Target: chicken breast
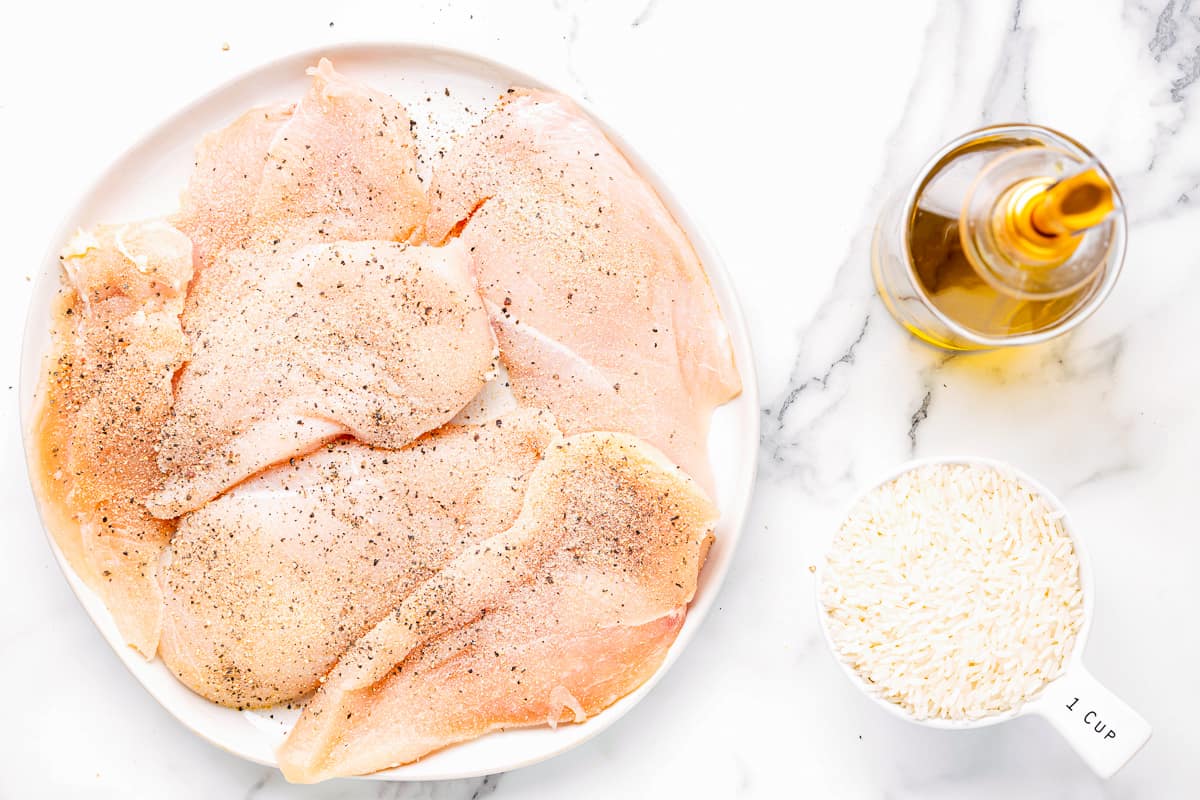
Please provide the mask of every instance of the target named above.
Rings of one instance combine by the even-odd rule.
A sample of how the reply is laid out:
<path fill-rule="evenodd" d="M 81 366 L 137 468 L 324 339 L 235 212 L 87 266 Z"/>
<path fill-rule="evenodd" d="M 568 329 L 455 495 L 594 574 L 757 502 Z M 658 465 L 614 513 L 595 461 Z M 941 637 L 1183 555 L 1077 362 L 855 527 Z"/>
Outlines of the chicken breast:
<path fill-rule="evenodd" d="M 442 428 L 400 451 L 375 449 L 344 439 L 310 455 L 270 470 L 182 518 L 161 578 L 166 602 L 161 654 L 168 667 L 189 687 L 209 700 L 237 708 L 265 706 L 295 699 L 313 690 L 344 651 L 417 587 L 465 549 L 510 527 L 521 509 L 526 483 L 556 432 L 549 412 L 522 409 L 480 426 Z"/>
<path fill-rule="evenodd" d="M 556 441 L 531 477 L 520 515 L 510 529 L 469 549 L 410 594 L 402 604 L 349 650 L 311 701 L 277 755 L 286 778 L 299 783 L 370 772 L 409 762 L 443 747 L 498 729 L 584 720 L 640 686 L 660 664 L 680 627 L 718 514 L 699 487 L 655 449 L 626 434 L 588 433 Z"/>
<path fill-rule="evenodd" d="M 308 71 L 313 83 L 289 120 L 279 128 L 268 150 L 261 185 L 251 213 L 254 226 L 272 238 L 318 241 L 383 239 L 401 241 L 419 241 L 429 205 L 417 174 L 417 153 L 407 112 L 393 97 L 340 75 L 324 57 Z"/>
<path fill-rule="evenodd" d="M 285 242 L 383 239 L 405 241 L 419 239 L 429 205 L 417 175 L 417 153 L 406 110 L 391 96 L 340 75 L 325 58 L 308 70 L 312 85 L 298 104 L 279 104 L 252 109 L 225 128 L 205 136 L 197 150 L 196 165 L 181 202 L 178 226 L 194 239 L 198 266 L 204 270 L 228 250 L 278 247 Z"/>
<path fill-rule="evenodd" d="M 160 220 L 106 227 L 76 236 L 61 256 L 67 288 L 55 320 L 53 359 L 48 370 L 34 440 L 32 472 L 47 524 L 73 568 L 103 598 L 125 640 L 148 659 L 157 651 L 161 621 L 161 597 L 155 575 L 159 557 L 175 526 L 152 517 L 144 506 L 146 498 L 162 480 L 155 459 L 155 446 L 172 404 L 171 376 L 187 357 L 187 344 L 179 325 L 183 296 L 192 273 L 191 242 L 180 232 Z"/>
<path fill-rule="evenodd" d="M 707 277 L 689 241 L 659 197 L 590 118 L 566 98 L 545 91 L 511 89 L 494 112 L 463 138 L 437 167 L 430 187 L 431 211 L 426 230 L 431 242 L 459 235 L 475 254 L 478 282 L 493 319 L 514 392 L 522 403 L 552 409 L 564 431 L 613 430 L 636 434 L 660 448 L 711 492 L 713 485 L 707 457 L 707 434 L 712 409 L 740 393 L 740 381 L 722 317 Z"/>
<path fill-rule="evenodd" d="M 176 378 L 175 404 L 159 438 L 158 464 L 168 476 L 163 489 L 150 499 L 149 510 L 162 519 L 197 509 L 225 489 L 271 465 L 302 455 L 337 437 L 349 434 L 370 445 L 398 449 L 451 419 L 494 374 L 496 342 L 469 273 L 470 255 L 461 243 L 435 249 L 390 242 L 370 241 L 316 245 L 285 256 L 254 255 L 217 295 L 208 295 L 208 283 L 195 288 L 198 310 L 186 318 L 193 356 Z"/>
<path fill-rule="evenodd" d="M 193 240 L 196 263 L 208 266 L 220 253 L 252 245 L 256 227 L 252 213 L 262 182 L 268 151 L 280 128 L 292 118 L 295 105 L 290 102 L 251 109 L 225 128 L 205 135 L 197 149 L 195 165 L 186 190 L 181 197 L 181 208 L 174 223 Z"/>

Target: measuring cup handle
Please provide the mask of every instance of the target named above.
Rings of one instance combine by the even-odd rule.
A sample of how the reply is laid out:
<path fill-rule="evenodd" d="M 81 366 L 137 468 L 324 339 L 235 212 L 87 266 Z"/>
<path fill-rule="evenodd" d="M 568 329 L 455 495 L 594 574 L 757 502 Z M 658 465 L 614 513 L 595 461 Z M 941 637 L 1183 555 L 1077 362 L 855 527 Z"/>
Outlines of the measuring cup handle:
<path fill-rule="evenodd" d="M 1042 715 L 1058 730 L 1092 769 L 1103 778 L 1110 778 L 1141 749 L 1151 736 L 1152 729 L 1145 719 L 1101 684 L 1081 664 L 1075 664 L 1061 677 L 1048 685 L 1033 711 Z"/>

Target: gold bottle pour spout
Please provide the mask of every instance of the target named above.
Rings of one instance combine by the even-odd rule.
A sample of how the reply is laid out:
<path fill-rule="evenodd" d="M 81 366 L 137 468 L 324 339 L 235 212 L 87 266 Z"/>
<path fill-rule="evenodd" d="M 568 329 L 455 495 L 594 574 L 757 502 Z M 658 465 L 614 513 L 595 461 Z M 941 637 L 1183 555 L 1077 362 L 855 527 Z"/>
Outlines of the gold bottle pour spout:
<path fill-rule="evenodd" d="M 999 224 L 995 226 L 997 237 L 1006 244 L 1017 258 L 1035 267 L 1054 267 L 1067 261 L 1077 248 L 1082 238 L 1076 235 L 1103 222 L 1115 208 L 1114 193 L 1111 185 L 1089 161 L 1079 172 L 1056 181 L 1046 177 L 1033 178 L 1019 183 L 1006 192 L 996 207 Z"/>
<path fill-rule="evenodd" d="M 1061 179 L 1041 195 L 1041 202 L 1035 202 L 1030 214 L 1033 227 L 1045 234 L 1053 236 L 1069 236 L 1099 225 L 1115 208 L 1112 188 L 1094 166 L 1069 177 Z"/>

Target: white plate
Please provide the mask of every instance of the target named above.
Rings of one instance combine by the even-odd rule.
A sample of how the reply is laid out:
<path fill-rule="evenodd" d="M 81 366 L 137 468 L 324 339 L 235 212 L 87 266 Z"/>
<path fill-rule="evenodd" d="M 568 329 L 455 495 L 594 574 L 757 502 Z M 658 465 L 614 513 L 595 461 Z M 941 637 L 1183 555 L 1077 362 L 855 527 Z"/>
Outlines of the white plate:
<path fill-rule="evenodd" d="M 222 127 L 252 105 L 301 97 L 309 82 L 303 69 L 328 55 L 341 72 L 393 94 L 410 109 L 422 154 L 436 154 L 453 136 L 486 113 L 503 90 L 513 85 L 554 88 L 532 77 L 486 59 L 441 47 L 399 44 L 362 44 L 338 46 L 294 55 L 249 72 L 172 115 L 111 165 L 67 218 L 45 257 L 36 281 L 24 339 L 20 391 L 23 430 L 27 446 L 41 359 L 49 346 L 49 308 L 59 282 L 58 251 L 76 228 L 162 215 L 174 209 L 193 163 L 193 149 L 204 133 Z M 417 780 L 468 777 L 505 771 L 540 761 L 567 750 L 606 729 L 644 697 L 695 634 L 714 601 L 735 549 L 751 495 L 759 436 L 756 378 L 749 340 L 738 302 L 721 260 L 662 181 L 618 134 L 600 121 L 600 126 L 662 197 L 692 241 L 708 273 L 728 326 L 744 386 L 742 395 L 716 412 L 709 441 L 722 517 L 689 614 L 661 669 L 640 688 L 582 725 L 505 731 L 446 749 L 413 764 L 370 776 L 378 779 Z M 240 712 L 217 706 L 188 691 L 159 661 L 147 662 L 123 642 L 104 603 L 71 571 L 51 538 L 51 546 L 74 592 L 119 657 L 148 691 L 183 724 L 207 740 L 251 761 L 274 766 L 274 751 L 291 724 L 258 712 Z M 426 180 L 431 162 L 424 164 Z"/>

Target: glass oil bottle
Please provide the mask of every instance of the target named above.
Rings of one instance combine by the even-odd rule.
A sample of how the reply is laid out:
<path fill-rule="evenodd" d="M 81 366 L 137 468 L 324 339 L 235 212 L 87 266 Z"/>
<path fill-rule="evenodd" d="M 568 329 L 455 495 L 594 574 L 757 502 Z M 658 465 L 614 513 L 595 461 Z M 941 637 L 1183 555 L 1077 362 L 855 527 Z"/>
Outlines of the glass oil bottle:
<path fill-rule="evenodd" d="M 1110 293 L 1123 263 L 1126 233 L 1125 213 L 1112 177 L 1088 150 L 1069 138 L 1045 127 L 1013 124 L 976 130 L 949 143 L 926 164 L 908 193 L 892 202 L 882 214 L 872 244 L 872 267 L 878 291 L 893 316 L 920 339 L 950 350 L 975 350 L 1036 343 L 1067 332 L 1088 317 Z"/>

